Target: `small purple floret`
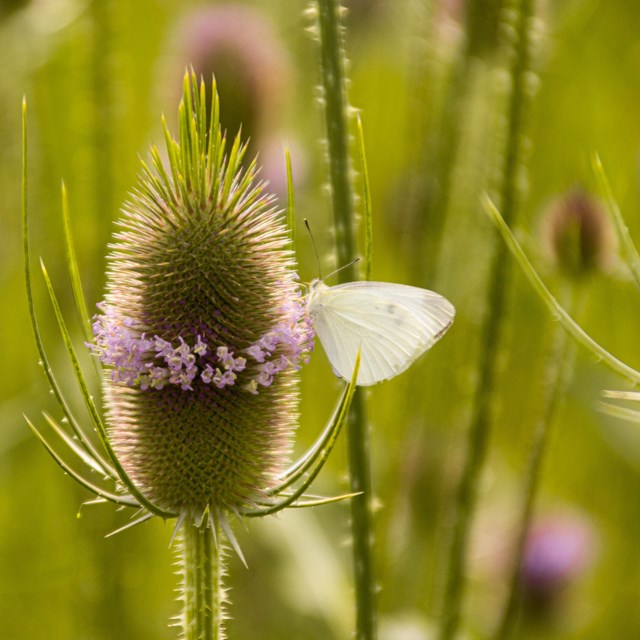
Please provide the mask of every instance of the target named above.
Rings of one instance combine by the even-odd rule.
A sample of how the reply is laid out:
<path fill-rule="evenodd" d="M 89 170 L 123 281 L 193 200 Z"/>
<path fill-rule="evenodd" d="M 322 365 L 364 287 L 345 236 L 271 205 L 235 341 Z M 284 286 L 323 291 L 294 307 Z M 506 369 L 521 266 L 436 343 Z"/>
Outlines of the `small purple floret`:
<path fill-rule="evenodd" d="M 254 394 L 258 392 L 258 386 L 270 386 L 277 374 L 290 368 L 298 369 L 307 362 L 313 347 L 314 332 L 299 290 L 295 290 L 295 298 L 280 309 L 282 320 L 254 343 L 241 350 L 244 355 L 236 357 L 228 346 L 222 345 L 212 348 L 197 334 L 195 344 L 189 345 L 183 337 L 178 337 L 178 346 L 156 335 L 149 339 L 134 318 L 120 316 L 113 308 L 104 303 L 97 305 L 102 313 L 94 317 L 93 330 L 95 342 L 89 346 L 93 354 L 111 368 L 111 380 L 142 389 L 161 389 L 168 384 L 179 386 L 182 390 L 193 390 L 193 384 L 196 379 L 221 389 L 235 384 L 239 374 L 245 371 L 242 388 Z"/>

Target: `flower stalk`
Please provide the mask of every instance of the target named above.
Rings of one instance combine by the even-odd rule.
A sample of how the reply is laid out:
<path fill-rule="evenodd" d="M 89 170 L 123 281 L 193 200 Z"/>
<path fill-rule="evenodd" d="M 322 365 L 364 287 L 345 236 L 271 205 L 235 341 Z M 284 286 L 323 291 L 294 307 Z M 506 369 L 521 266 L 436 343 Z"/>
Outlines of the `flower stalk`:
<path fill-rule="evenodd" d="M 612 232 L 606 212 L 597 200 L 579 189 L 575 189 L 557 199 L 549 206 L 544 218 L 544 239 L 552 264 L 565 280 L 562 293 L 563 307 L 573 315 L 582 316 L 588 296 L 588 286 L 594 273 L 606 270 L 612 262 Z M 513 556 L 509 579 L 509 588 L 495 636 L 495 640 L 507 640 L 512 637 L 522 600 L 523 586 L 527 578 L 527 572 L 525 555 L 531 534 L 534 510 L 553 428 L 556 409 L 566 390 L 573 371 L 575 345 L 570 341 L 562 326 L 554 323 L 551 332 L 551 342 L 543 377 L 543 393 L 525 473 Z"/>
<path fill-rule="evenodd" d="M 323 92 L 325 124 L 328 145 L 329 173 L 334 221 L 337 264 L 341 269 L 338 273 L 339 282 L 354 281 L 358 276 L 353 260 L 356 253 L 353 172 L 349 146 L 349 107 L 347 91 L 346 58 L 341 17 L 344 10 L 339 0 L 315 0 L 319 36 L 321 79 Z M 358 496 L 351 501 L 351 528 L 356 607 L 356 640 L 374 640 L 377 636 L 376 586 L 373 548 L 374 542 L 373 491 L 371 473 L 370 442 L 364 393 L 360 390 L 355 394 L 348 420 L 348 451 L 350 491 Z"/>
<path fill-rule="evenodd" d="M 505 245 L 515 259 L 535 291 L 558 322 L 554 335 L 551 358 L 545 378 L 546 385 L 541 416 L 536 430 L 527 468 L 517 537 L 508 595 L 494 636 L 496 640 L 506 640 L 513 636 L 522 590 L 523 561 L 545 457 L 549 442 L 553 415 L 559 399 L 566 387 L 572 368 L 572 345 L 566 338 L 571 337 L 614 371 L 636 384 L 640 383 L 640 373 L 613 356 L 584 331 L 571 315 L 580 315 L 585 303 L 585 290 L 575 290 L 563 306 L 544 284 L 501 214 L 486 195 L 482 204 L 501 235 Z M 609 262 L 611 245 L 604 215 L 597 203 L 589 201 L 585 195 L 574 194 L 552 210 L 550 217 L 554 223 L 550 228 L 558 264 L 581 285 L 596 267 L 605 267 Z M 610 220 L 617 234 L 629 268 L 637 284 L 639 271 L 638 253 L 612 194 L 601 164 L 596 157 L 594 169 L 606 200 Z M 638 422 L 638 413 L 614 404 L 601 403 L 601 410 L 617 417 Z M 637 392 L 615 392 L 603 392 L 610 399 L 638 401 Z"/>
<path fill-rule="evenodd" d="M 631 367 L 613 355 L 592 338 L 568 312 L 546 286 L 533 266 L 516 238 L 499 211 L 488 196 L 483 196 L 483 207 L 497 228 L 506 246 L 539 297 L 552 315 L 574 339 L 591 353 L 599 361 L 606 365 L 613 371 L 635 384 L 640 384 L 640 371 Z"/>
<path fill-rule="evenodd" d="M 187 525 L 182 529 L 179 545 L 180 556 L 179 560 L 182 576 L 181 598 L 183 603 L 180 625 L 183 631 L 184 640 L 223 640 L 225 636 L 224 628 L 226 596 L 223 585 L 224 569 L 224 551 L 222 547 L 222 530 L 216 523 L 211 527 L 206 522 L 201 526 Z"/>

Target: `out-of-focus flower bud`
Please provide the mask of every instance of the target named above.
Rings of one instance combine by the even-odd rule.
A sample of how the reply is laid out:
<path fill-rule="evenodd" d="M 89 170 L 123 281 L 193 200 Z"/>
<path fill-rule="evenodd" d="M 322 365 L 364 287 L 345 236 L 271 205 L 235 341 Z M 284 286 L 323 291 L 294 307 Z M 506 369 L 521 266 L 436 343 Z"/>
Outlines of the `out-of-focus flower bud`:
<path fill-rule="evenodd" d="M 575 514 L 564 514 L 549 516 L 533 524 L 528 535 L 521 570 L 521 582 L 526 605 L 528 609 L 540 612 L 550 609 L 557 599 L 560 593 L 583 574 L 593 561 L 595 553 L 595 535 L 592 527 L 586 519 Z"/>
<path fill-rule="evenodd" d="M 555 265 L 567 275 L 573 278 L 581 278 L 592 274 L 598 270 L 607 270 L 612 265 L 615 242 L 614 234 L 602 204 L 596 199 L 580 189 L 576 189 L 554 200 L 545 213 L 543 223 L 544 240 L 548 251 Z"/>

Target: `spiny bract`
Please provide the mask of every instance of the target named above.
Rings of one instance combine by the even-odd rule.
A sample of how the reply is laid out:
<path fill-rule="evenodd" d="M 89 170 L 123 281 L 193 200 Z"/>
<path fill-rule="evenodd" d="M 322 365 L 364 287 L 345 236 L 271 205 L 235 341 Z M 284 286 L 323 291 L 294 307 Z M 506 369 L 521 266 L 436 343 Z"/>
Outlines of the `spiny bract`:
<path fill-rule="evenodd" d="M 198 519 L 205 511 L 236 510 L 250 506 L 271 487 L 286 458 L 297 419 L 297 371 L 312 349 L 313 332 L 306 315 L 304 301 L 295 280 L 294 263 L 286 229 L 270 197 L 256 181 L 255 163 L 242 169 L 243 148 L 238 140 L 226 154 L 224 139 L 219 129 L 217 99 L 207 110 L 205 88 L 187 76 L 180 111 L 179 143 L 167 135 L 167 158 L 152 148 L 152 167 L 145 166 L 137 188 L 123 208 L 123 216 L 109 260 L 106 296 L 95 319 L 93 352 L 109 367 L 104 380 L 106 410 L 112 444 L 125 470 L 147 499 L 164 510 Z"/>

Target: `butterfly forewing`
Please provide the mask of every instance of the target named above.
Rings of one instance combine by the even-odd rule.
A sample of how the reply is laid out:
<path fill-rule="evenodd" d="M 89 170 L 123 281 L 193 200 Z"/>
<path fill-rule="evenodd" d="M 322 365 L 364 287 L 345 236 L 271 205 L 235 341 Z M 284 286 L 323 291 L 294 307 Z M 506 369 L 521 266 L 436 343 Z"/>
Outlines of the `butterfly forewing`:
<path fill-rule="evenodd" d="M 453 320 L 454 314 L 453 306 L 443 297 L 427 290 L 398 284 L 362 281 L 328 287 L 321 282 L 314 284 L 310 294 L 309 309 L 316 332 L 336 373 L 346 379 L 350 379 L 358 350 L 361 349 L 361 361 L 357 384 L 367 386 L 393 377 L 406 369 L 444 333 Z"/>

